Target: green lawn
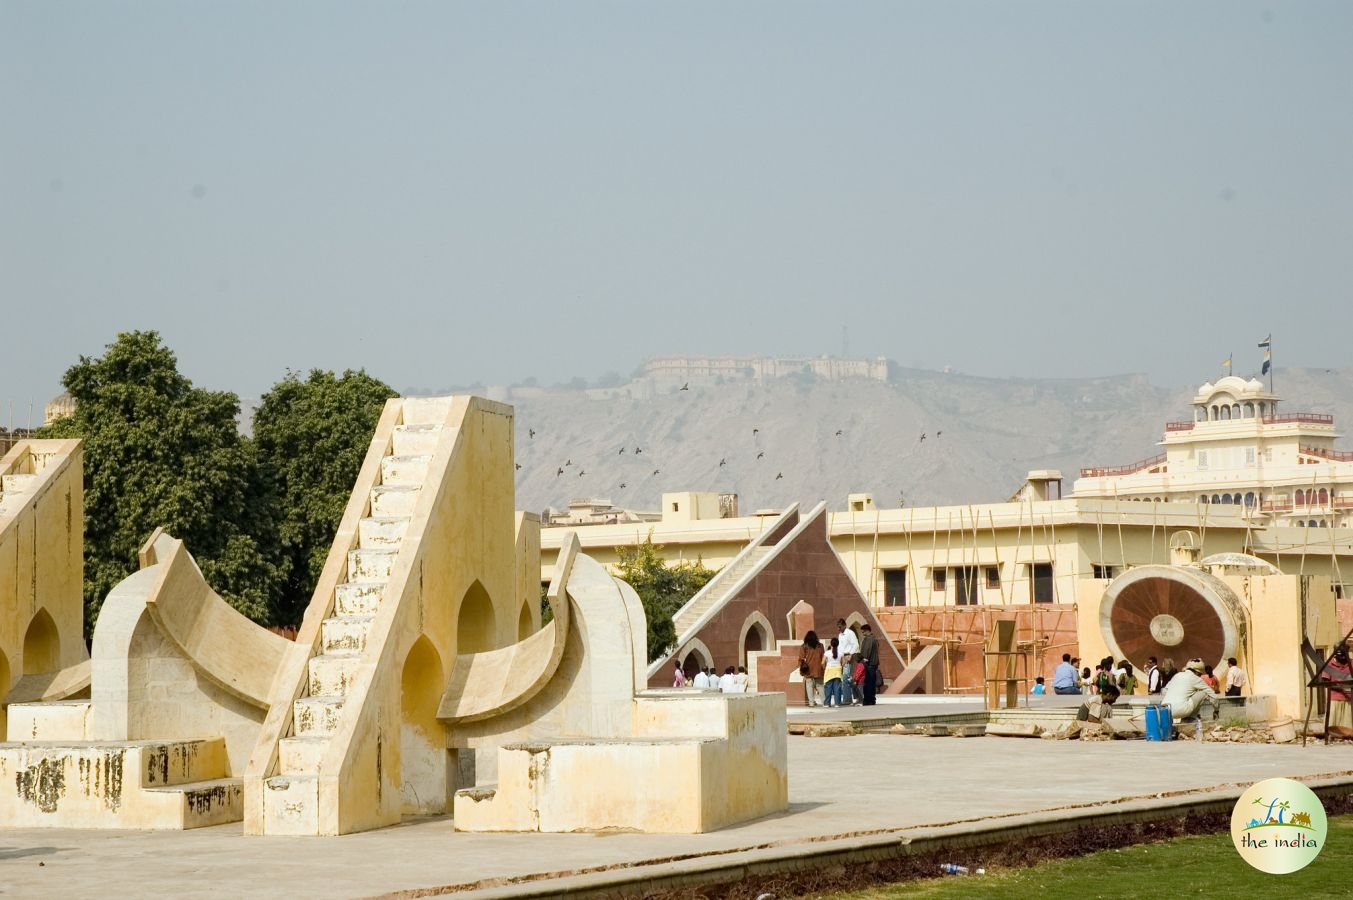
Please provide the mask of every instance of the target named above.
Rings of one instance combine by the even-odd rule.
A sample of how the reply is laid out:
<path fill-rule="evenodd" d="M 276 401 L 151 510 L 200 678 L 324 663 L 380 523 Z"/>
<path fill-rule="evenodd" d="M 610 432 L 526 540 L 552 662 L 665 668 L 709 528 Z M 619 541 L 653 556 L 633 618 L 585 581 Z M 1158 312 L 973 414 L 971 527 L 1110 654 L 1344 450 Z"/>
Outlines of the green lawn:
<path fill-rule="evenodd" d="M 1269 897 L 1353 896 L 1353 814 L 1330 818 L 1326 846 L 1315 861 L 1299 872 L 1278 876 L 1257 872 L 1240 859 L 1228 833 L 1182 838 L 1167 842 L 1127 847 L 1021 869 L 989 870 L 987 875 L 952 876 L 887 886 L 860 893 L 838 896 L 866 900 L 886 898 L 964 898 L 983 897 L 1092 900 L 1132 900 L 1139 897 L 1154 900 L 1191 896 L 1236 900 L 1255 896 L 1258 890 Z"/>

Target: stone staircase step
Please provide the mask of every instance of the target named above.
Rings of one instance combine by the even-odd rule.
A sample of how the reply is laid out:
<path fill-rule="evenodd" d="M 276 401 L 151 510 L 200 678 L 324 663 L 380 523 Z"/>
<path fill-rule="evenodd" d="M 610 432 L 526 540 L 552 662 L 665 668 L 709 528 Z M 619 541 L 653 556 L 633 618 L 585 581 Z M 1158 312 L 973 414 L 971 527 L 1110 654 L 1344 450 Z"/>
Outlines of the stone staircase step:
<path fill-rule="evenodd" d="M 318 778 L 314 776 L 279 775 L 266 779 L 263 793 L 264 811 L 264 833 L 272 835 L 315 835 L 319 832 L 318 813 Z"/>
<path fill-rule="evenodd" d="M 385 456 L 381 462 L 382 485 L 421 485 L 426 479 L 431 456 L 426 454 L 413 456 Z"/>
<path fill-rule="evenodd" d="M 11 742 L 50 741 L 86 741 L 88 721 L 93 701 L 87 700 L 22 703 L 13 703 L 8 706 L 7 717 L 6 740 Z"/>
<path fill-rule="evenodd" d="M 39 476 L 32 474 L 7 474 L 0 478 L 0 485 L 3 485 L 3 491 L 7 494 L 11 493 L 20 494 L 27 492 L 37 480 Z"/>
<path fill-rule="evenodd" d="M 332 734 L 337 728 L 344 702 L 344 697 L 307 697 L 296 700 L 293 706 L 293 732 L 298 737 L 313 736 L 326 736 Z"/>
<path fill-rule="evenodd" d="M 335 610 L 341 616 L 349 616 L 375 614 L 382 600 L 387 581 L 351 581 L 336 586 L 335 599 Z"/>
<path fill-rule="evenodd" d="M 359 549 L 348 552 L 348 582 L 388 582 L 398 551 L 390 550 L 367 550 Z"/>
<path fill-rule="evenodd" d="M 407 517 L 366 517 L 359 521 L 358 549 L 391 549 L 399 546 L 411 520 Z"/>
<path fill-rule="evenodd" d="M 370 512 L 372 517 L 408 517 L 413 515 L 421 493 L 421 485 L 399 485 L 383 485 L 374 487 L 371 492 Z"/>
<path fill-rule="evenodd" d="M 324 620 L 321 627 L 321 645 L 324 653 L 345 652 L 361 653 L 364 649 L 367 637 L 374 615 L 337 616 Z"/>
<path fill-rule="evenodd" d="M 217 825 L 240 821 L 243 817 L 243 778 L 221 778 L 157 788 L 147 789 L 147 794 L 180 795 L 183 812 L 181 828 L 186 829 Z"/>
<path fill-rule="evenodd" d="M 309 693 L 311 697 L 341 697 L 346 696 L 348 689 L 361 665 L 361 656 L 356 653 L 326 653 L 309 659 Z"/>
<path fill-rule="evenodd" d="M 279 743 L 279 772 L 283 775 L 303 775 L 317 772 L 320 761 L 330 742 L 327 736 L 284 737 Z"/>
<path fill-rule="evenodd" d="M 439 424 L 408 424 L 394 427 L 392 435 L 392 448 L 394 456 L 408 456 L 434 453 L 443 427 Z"/>
<path fill-rule="evenodd" d="M 405 425 L 443 424 L 449 414 L 455 398 L 448 396 L 441 397 L 409 397 L 403 398 L 402 405 L 403 421 Z"/>

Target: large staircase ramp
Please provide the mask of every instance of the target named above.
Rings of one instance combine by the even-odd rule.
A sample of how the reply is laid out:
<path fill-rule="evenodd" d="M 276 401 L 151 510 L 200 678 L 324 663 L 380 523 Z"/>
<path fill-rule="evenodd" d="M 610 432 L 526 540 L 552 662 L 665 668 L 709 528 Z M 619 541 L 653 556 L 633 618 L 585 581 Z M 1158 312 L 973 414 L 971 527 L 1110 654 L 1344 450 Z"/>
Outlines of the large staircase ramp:
<path fill-rule="evenodd" d="M 450 795 L 445 730 L 435 719 L 447 674 L 459 654 L 501 647 L 516 639 L 519 611 L 513 515 L 512 408 L 476 397 L 399 398 L 387 402 L 297 638 L 272 688 L 269 712 L 245 775 L 245 832 L 257 834 L 332 835 L 396 824 L 404 812 L 444 812 Z"/>
<path fill-rule="evenodd" d="M 7 703 L 70 697 L 88 689 L 88 667 L 83 622 L 83 484 L 82 443 L 77 439 L 58 440 L 27 440 L 16 443 L 0 460 L 0 733 L 3 727 Z"/>
<path fill-rule="evenodd" d="M 673 615 L 676 637 L 673 647 L 674 652 L 690 641 L 729 598 L 736 596 L 743 587 L 752 581 L 774 556 L 778 548 L 788 544 L 788 538 L 801 524 L 798 503 L 792 503 L 765 529 L 757 535 L 689 601 Z M 645 677 L 651 679 L 671 663 L 670 653 L 650 664 Z"/>

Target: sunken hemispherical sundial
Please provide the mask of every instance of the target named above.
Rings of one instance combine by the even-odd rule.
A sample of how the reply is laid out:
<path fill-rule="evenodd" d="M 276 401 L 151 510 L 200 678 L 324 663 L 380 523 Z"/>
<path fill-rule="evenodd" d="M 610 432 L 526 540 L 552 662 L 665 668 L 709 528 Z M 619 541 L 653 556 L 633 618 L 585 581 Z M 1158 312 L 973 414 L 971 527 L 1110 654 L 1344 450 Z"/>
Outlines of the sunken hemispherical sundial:
<path fill-rule="evenodd" d="M 1222 580 L 1202 570 L 1188 567 L 1152 565 L 1135 568 L 1114 580 L 1106 590 L 1100 609 L 1100 630 L 1115 659 L 1126 659 L 1140 666 L 1148 657 L 1171 658 L 1181 668 L 1187 659 L 1197 657 L 1212 665 L 1238 653 L 1247 625 L 1246 611 L 1234 593 Z"/>

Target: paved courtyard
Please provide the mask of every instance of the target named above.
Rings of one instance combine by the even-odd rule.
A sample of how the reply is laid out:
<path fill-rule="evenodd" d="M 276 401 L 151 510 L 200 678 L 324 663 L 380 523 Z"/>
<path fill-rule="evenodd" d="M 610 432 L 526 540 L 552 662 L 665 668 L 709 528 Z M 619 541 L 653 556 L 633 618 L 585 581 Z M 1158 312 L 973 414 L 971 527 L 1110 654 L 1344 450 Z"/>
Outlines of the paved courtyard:
<path fill-rule="evenodd" d="M 779 844 L 783 845 L 864 831 L 903 830 L 963 821 L 989 821 L 1018 814 L 1106 803 L 1167 793 L 1247 784 L 1270 776 L 1353 776 L 1353 747 L 1124 742 L 1079 743 L 1018 739 L 862 735 L 847 738 L 790 738 L 790 812 L 708 835 L 457 835 L 446 818 L 410 821 L 399 827 L 338 838 L 244 837 L 238 824 L 179 833 L 52 830 L 0 830 L 0 894 L 15 896 L 130 896 L 219 897 L 223 893 L 268 897 L 351 897 L 617 865 Z"/>

